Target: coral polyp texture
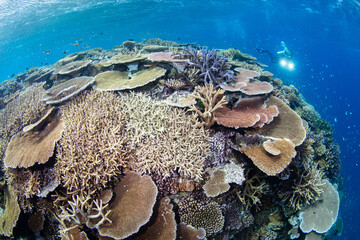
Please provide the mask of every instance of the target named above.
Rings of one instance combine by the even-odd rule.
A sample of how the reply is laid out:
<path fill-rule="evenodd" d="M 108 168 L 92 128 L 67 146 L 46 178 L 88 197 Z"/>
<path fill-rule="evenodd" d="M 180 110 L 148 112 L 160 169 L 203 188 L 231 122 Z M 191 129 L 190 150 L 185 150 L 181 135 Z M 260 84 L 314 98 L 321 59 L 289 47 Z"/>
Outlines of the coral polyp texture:
<path fill-rule="evenodd" d="M 14 239 L 129 239 L 169 240 L 174 239 L 306 239 L 313 237 L 331 239 L 338 217 L 342 183 L 340 173 L 339 146 L 335 143 L 331 127 L 301 95 L 295 86 L 286 86 L 253 57 L 236 49 L 219 50 L 188 44 L 181 44 L 159 39 L 150 39 L 142 42 L 128 40 L 110 50 L 92 49 L 70 54 L 52 65 L 40 68 L 35 67 L 0 84 L 0 155 L 4 182 L 0 183 L 0 235 Z"/>

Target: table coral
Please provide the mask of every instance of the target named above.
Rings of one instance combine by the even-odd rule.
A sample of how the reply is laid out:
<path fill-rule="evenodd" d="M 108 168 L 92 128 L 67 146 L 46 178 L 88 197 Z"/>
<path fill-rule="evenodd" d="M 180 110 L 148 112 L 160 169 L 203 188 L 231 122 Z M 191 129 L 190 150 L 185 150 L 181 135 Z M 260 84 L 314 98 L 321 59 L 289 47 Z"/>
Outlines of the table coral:
<path fill-rule="evenodd" d="M 242 128 L 257 127 L 262 128 L 266 124 L 268 124 L 273 121 L 274 118 L 278 116 L 279 112 L 278 108 L 274 105 L 270 105 L 266 108 L 265 100 L 261 97 L 255 97 L 253 98 L 244 98 L 232 109 L 225 107 L 220 108 L 215 111 L 215 119 L 217 123 L 223 126 L 235 128 Z"/>
<path fill-rule="evenodd" d="M 300 216 L 301 223 L 300 224 L 300 228 L 304 233 L 308 233 L 312 231 L 319 233 L 326 233 L 332 226 L 336 221 L 338 214 L 340 202 L 339 194 L 332 184 L 328 180 L 324 180 L 322 188 L 323 192 L 321 195 L 321 201 L 318 201 L 309 206 L 308 206 L 301 211 Z"/>
<path fill-rule="evenodd" d="M 269 152 L 263 145 L 259 146 L 254 145 L 254 146 L 240 148 L 242 152 L 249 157 L 258 168 L 269 176 L 273 176 L 281 172 L 290 164 L 291 160 L 295 157 L 296 153 L 294 144 L 290 140 L 286 139 L 277 139 L 272 143 L 273 147 L 271 148 L 272 152 Z M 276 155 L 271 154 L 276 150 Z"/>
<path fill-rule="evenodd" d="M 156 198 L 158 192 L 156 186 L 149 176 L 140 176 L 139 174 L 132 172 L 128 172 L 121 180 L 119 184 L 114 189 L 115 196 L 114 200 L 110 203 L 108 209 L 112 211 L 107 216 L 110 221 L 96 227 L 99 231 L 100 235 L 111 237 L 117 239 L 123 239 L 139 231 L 140 227 L 147 223 L 153 213 L 153 208 L 155 204 Z M 92 221 L 91 219 L 87 224 L 89 226 Z"/>
<path fill-rule="evenodd" d="M 205 194 L 209 197 L 215 197 L 223 193 L 228 191 L 230 189 L 230 185 L 227 183 L 225 183 L 226 172 L 225 172 L 221 170 L 215 170 L 211 172 L 210 173 L 210 178 L 205 184 L 203 187 Z"/>
<path fill-rule="evenodd" d="M 46 91 L 41 100 L 42 101 L 43 101 L 47 104 L 58 104 L 63 103 L 67 101 L 77 95 L 88 87 L 94 82 L 94 78 L 92 77 L 76 77 L 56 85 L 55 85 Z"/>
<path fill-rule="evenodd" d="M 256 129 L 256 133 L 269 137 L 276 138 L 286 138 L 293 142 L 297 146 L 304 142 L 306 135 L 306 131 L 303 125 L 301 117 L 294 111 L 277 97 L 271 96 L 266 104 L 270 105 L 274 105 L 278 108 L 279 114 L 271 123 L 266 125 L 262 128 Z"/>
<path fill-rule="evenodd" d="M 63 131 L 63 124 L 59 116 L 43 126 L 41 130 L 36 131 L 20 132 L 13 136 L 10 141 L 6 150 L 4 159 L 4 163 L 5 167 L 9 167 L 13 168 L 20 167 L 27 168 L 36 164 L 37 163 L 41 164 L 47 162 L 52 155 L 53 157 L 56 142 L 60 139 Z"/>

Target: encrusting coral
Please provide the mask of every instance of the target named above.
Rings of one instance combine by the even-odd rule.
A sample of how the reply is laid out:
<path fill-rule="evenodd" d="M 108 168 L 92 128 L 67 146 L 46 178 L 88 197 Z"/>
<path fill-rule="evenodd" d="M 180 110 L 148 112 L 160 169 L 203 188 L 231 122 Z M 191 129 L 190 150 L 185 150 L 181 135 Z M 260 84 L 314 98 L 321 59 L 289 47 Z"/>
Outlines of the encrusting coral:
<path fill-rule="evenodd" d="M 204 228 L 206 232 L 206 235 L 209 236 L 217 232 L 221 231 L 224 225 L 224 217 L 222 214 L 222 210 L 221 212 L 220 207 L 217 203 L 213 202 L 208 204 L 207 204 L 197 211 L 193 212 L 190 212 L 181 216 L 180 219 L 181 221 L 198 229 L 200 228 Z"/>
<path fill-rule="evenodd" d="M 128 149 L 124 137 L 124 129 L 126 121 L 126 116 L 122 111 L 123 107 L 123 103 L 116 94 L 104 92 L 91 91 L 86 92 L 74 99 L 67 105 L 62 107 L 62 117 L 64 124 L 64 131 L 57 148 L 58 152 L 56 158 L 55 171 L 62 184 L 69 192 L 73 191 L 90 192 L 94 190 L 104 188 L 108 182 L 120 173 L 122 168 L 126 166 L 128 161 L 132 159 L 132 155 Z"/>

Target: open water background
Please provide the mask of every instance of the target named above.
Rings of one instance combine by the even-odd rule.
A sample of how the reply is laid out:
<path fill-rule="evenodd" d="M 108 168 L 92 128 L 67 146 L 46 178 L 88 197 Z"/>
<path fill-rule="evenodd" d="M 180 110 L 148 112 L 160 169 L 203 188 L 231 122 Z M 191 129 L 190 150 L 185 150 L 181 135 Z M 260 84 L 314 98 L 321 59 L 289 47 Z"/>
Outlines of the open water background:
<path fill-rule="evenodd" d="M 360 3 L 355 0 L 311 0 L 307 1 L 267 0 L 229 0 L 225 1 L 205 0 L 190 1 L 186 0 L 130 0 L 106 1 L 86 0 L 76 1 L 58 0 L 22 1 L 0 0 L 0 82 L 28 68 L 54 63 L 66 54 L 96 47 L 110 49 L 128 39 L 139 41 L 150 38 L 160 38 L 180 42 L 196 43 L 213 48 L 236 48 L 257 57 L 259 61 L 269 65 L 269 70 L 286 83 L 295 85 L 305 97 L 308 102 L 333 126 L 336 142 L 341 146 L 342 172 L 344 179 L 344 193 L 341 204 L 341 216 L 344 222 L 344 231 L 340 239 L 358 239 L 358 227 L 360 223 L 360 168 L 359 164 L 360 142 L 359 126 L 360 111 Z M 256 53 L 256 48 L 261 47 L 274 52 L 281 50 L 280 41 L 285 41 L 288 47 L 294 51 L 294 59 L 296 66 L 292 72 L 271 63 L 267 56 Z M 77 46 L 73 46 L 77 42 L 81 43 Z"/>

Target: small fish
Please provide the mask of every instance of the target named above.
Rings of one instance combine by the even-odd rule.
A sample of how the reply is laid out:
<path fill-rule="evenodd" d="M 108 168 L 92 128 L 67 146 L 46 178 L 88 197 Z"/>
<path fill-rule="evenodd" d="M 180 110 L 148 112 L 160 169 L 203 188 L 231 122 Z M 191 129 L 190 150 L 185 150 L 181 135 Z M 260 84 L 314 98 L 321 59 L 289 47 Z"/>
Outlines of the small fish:
<path fill-rule="evenodd" d="M 73 45 L 76 46 L 77 46 L 81 43 L 77 42 Z"/>
<path fill-rule="evenodd" d="M 63 53 L 66 54 L 67 53 L 64 49 Z"/>
<path fill-rule="evenodd" d="M 11 77 L 14 77 L 15 75 L 16 74 L 12 74 Z"/>
<path fill-rule="evenodd" d="M 51 52 L 48 50 L 47 50 L 43 53 L 48 54 Z"/>

